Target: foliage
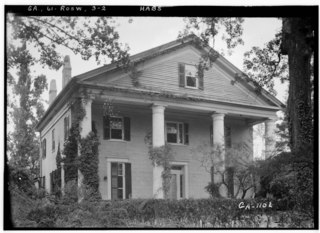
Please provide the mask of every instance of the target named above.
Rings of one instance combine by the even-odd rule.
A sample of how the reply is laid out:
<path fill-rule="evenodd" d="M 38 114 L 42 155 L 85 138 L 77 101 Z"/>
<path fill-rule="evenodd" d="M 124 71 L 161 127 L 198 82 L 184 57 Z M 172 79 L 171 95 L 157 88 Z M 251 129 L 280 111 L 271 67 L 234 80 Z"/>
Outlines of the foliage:
<path fill-rule="evenodd" d="M 170 145 L 166 143 L 164 146 L 158 147 L 149 147 L 148 155 L 149 153 L 149 158 L 152 162 L 153 167 L 154 166 L 159 166 L 163 167 L 164 171 L 163 169 L 161 176 L 162 176 L 162 187 L 164 192 L 165 198 L 167 198 L 170 187 L 171 173 L 171 169 L 170 160 L 171 162 L 173 158 L 172 151 Z"/>
<path fill-rule="evenodd" d="M 268 42 L 264 48 L 254 47 L 248 52 L 244 53 L 245 59 L 243 64 L 245 73 L 252 79 L 258 82 L 259 85 L 267 89 L 275 95 L 276 93 L 274 89 L 274 79 L 279 78 L 283 82 L 288 81 L 288 60 L 287 56 L 281 54 L 281 33 L 277 33 L 274 39 Z"/>
<path fill-rule="evenodd" d="M 161 176 L 162 176 L 162 187 L 164 192 L 165 198 L 168 198 L 168 193 L 170 188 L 171 172 L 171 167 L 170 163 L 173 159 L 173 155 L 171 146 L 167 143 L 165 143 L 165 145 L 158 147 L 153 147 L 152 144 L 152 133 L 150 132 L 145 136 L 144 140 L 147 145 L 148 143 L 148 148 L 149 148 L 148 152 L 149 158 L 152 162 L 153 167 L 154 166 L 159 166 L 163 167 L 164 171 L 163 169 Z"/>
<path fill-rule="evenodd" d="M 64 146 L 63 153 L 65 156 L 62 161 L 64 162 L 65 176 L 65 183 L 67 183 L 72 180 L 77 180 L 78 174 L 78 167 L 76 161 L 77 161 L 78 151 L 78 143 L 77 139 L 78 135 L 78 131 L 75 126 L 76 125 L 72 125 L 70 129 L 69 135 L 67 139 L 64 143 Z"/>
<path fill-rule="evenodd" d="M 221 194 L 217 195 L 217 191 L 222 186 L 226 187 L 230 198 L 244 198 L 249 190 L 251 189 L 255 190 L 257 183 L 256 179 L 257 175 L 257 170 L 255 162 L 253 160 L 251 151 L 245 143 L 241 143 L 239 144 L 233 144 L 231 148 L 224 148 L 223 146 L 215 144 L 211 146 L 206 144 L 201 145 L 194 149 L 192 149 L 193 157 L 200 162 L 200 166 L 204 168 L 211 176 L 211 182 L 205 188 L 210 195 L 215 198 L 221 197 Z M 233 182 L 229 183 L 230 178 Z M 238 188 L 234 191 L 234 187 Z"/>
<path fill-rule="evenodd" d="M 259 170 L 261 189 L 257 196 L 265 197 L 267 194 L 271 194 L 276 198 L 283 200 L 288 206 L 292 206 L 293 208 L 310 216 L 313 216 L 314 211 L 313 200 L 313 148 L 306 147 L 302 150 L 294 153 L 290 152 L 285 152 L 261 162 Z"/>
<path fill-rule="evenodd" d="M 85 198 L 92 198 L 94 194 L 96 197 L 96 195 L 100 196 L 99 189 L 99 177 L 98 173 L 99 157 L 98 151 L 99 139 L 93 132 L 90 132 L 86 137 L 81 139 L 80 142 L 80 155 L 78 159 L 79 161 L 79 169 L 83 175 L 84 177 L 83 184 L 86 186 L 90 187 L 92 190 L 90 194 L 91 195 L 86 195 Z"/>
<path fill-rule="evenodd" d="M 34 178 L 38 175 L 39 169 L 39 146 L 39 140 L 36 135 L 34 129 L 39 120 L 44 113 L 44 108 L 40 96 L 47 87 L 46 79 L 45 76 L 41 75 L 37 77 L 33 77 L 30 73 L 30 65 L 31 63 L 30 54 L 26 49 L 25 43 L 24 45 L 18 49 L 19 55 L 16 64 L 19 70 L 18 75 L 18 80 L 12 79 L 11 84 L 13 87 L 13 93 L 18 100 L 17 102 L 13 101 L 10 103 L 10 107 L 12 107 L 13 111 L 8 111 L 14 126 L 13 132 L 9 132 L 9 137 L 7 138 L 7 142 L 10 146 L 7 151 L 9 158 L 9 163 L 13 166 L 23 169 L 30 169 L 32 178 Z"/>
<path fill-rule="evenodd" d="M 209 193 L 212 198 L 221 198 L 221 195 L 219 190 L 220 184 L 215 183 L 213 182 L 209 182 L 207 186 L 205 186 L 205 190 Z"/>
<path fill-rule="evenodd" d="M 213 41 L 212 46 L 214 46 L 214 37 L 220 33 L 220 35 L 222 34 L 222 39 L 226 41 L 228 49 L 234 48 L 239 44 L 243 44 L 243 41 L 241 37 L 243 32 L 242 23 L 244 22 L 243 18 L 236 17 L 234 18 L 212 17 L 189 17 L 184 19 L 186 25 L 183 31 L 178 34 L 180 38 L 194 32 L 199 33 L 199 37 L 209 46 L 211 40 Z M 224 32 L 223 34 L 221 28 L 224 28 Z"/>
<path fill-rule="evenodd" d="M 63 62 L 62 56 L 57 51 L 58 46 L 63 46 L 76 54 L 80 54 L 83 59 L 87 60 L 94 56 L 98 64 L 102 59 L 106 64 L 106 58 L 111 59 L 111 62 L 124 61 L 128 58 L 128 46 L 123 46 L 119 41 L 119 35 L 116 29 L 114 20 L 110 17 L 72 17 L 68 16 L 58 17 L 51 16 L 51 17 L 30 16 L 25 17 L 13 13 L 7 15 L 7 25 L 11 34 L 12 41 L 27 41 L 34 46 L 38 52 L 37 56 L 30 57 L 32 63 L 39 63 L 44 66 L 57 70 L 62 66 Z M 8 67 L 14 67 L 18 59 L 19 53 L 14 43 L 10 43 L 7 47 L 8 61 Z"/>

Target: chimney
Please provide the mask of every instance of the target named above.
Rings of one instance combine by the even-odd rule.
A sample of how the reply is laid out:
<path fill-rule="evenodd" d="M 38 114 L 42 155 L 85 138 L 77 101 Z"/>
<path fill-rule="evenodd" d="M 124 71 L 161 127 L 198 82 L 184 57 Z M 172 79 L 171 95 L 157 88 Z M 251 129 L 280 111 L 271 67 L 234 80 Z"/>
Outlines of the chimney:
<path fill-rule="evenodd" d="M 57 92 L 56 83 L 55 79 L 52 79 L 50 83 L 49 96 L 49 106 L 50 106 L 56 97 L 57 96 Z"/>
<path fill-rule="evenodd" d="M 65 87 L 70 80 L 71 78 L 71 69 L 70 58 L 67 54 L 64 59 L 64 63 L 62 73 L 62 90 Z"/>

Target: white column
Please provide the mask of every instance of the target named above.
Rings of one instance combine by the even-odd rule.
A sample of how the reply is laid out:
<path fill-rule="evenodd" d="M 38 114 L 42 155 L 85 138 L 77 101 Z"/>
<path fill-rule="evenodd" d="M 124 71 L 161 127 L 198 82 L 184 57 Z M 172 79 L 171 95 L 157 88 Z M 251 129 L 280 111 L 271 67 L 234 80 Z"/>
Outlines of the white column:
<path fill-rule="evenodd" d="M 215 183 L 218 183 L 222 181 L 222 176 L 217 173 L 216 172 L 220 171 L 222 175 L 223 174 L 225 170 L 225 159 L 224 136 L 224 118 L 225 114 L 221 113 L 214 113 L 213 115 L 212 113 L 213 127 L 213 143 L 215 150 L 220 150 L 217 154 L 218 157 L 213 160 L 217 162 L 217 163 L 214 168 L 215 169 L 214 180 Z M 220 185 L 220 194 L 225 197 L 227 197 L 227 191 L 226 187 L 222 185 L 221 187 Z"/>
<path fill-rule="evenodd" d="M 165 145 L 164 120 L 164 113 L 165 107 L 160 105 L 153 105 L 152 108 L 152 143 L 153 147 L 159 147 Z M 153 194 L 154 198 L 164 198 L 164 194 L 162 186 L 162 173 L 164 169 L 162 166 L 156 166 L 156 164 L 153 168 Z"/>
<path fill-rule="evenodd" d="M 272 156 L 275 151 L 275 120 L 273 119 L 269 119 L 265 121 L 265 158 L 270 158 L 268 157 Z"/>
<path fill-rule="evenodd" d="M 87 136 L 92 130 L 92 111 L 91 113 L 92 100 L 90 99 L 85 99 L 87 100 L 83 100 L 83 107 L 85 110 L 85 115 L 81 122 L 80 123 L 81 130 L 80 132 L 81 138 L 83 138 Z M 80 188 L 82 187 L 83 179 L 83 175 L 79 169 L 78 170 L 78 187 Z M 80 157 L 80 143 L 78 146 L 78 154 Z M 78 201 L 81 201 L 83 197 L 81 194 Z"/>
<path fill-rule="evenodd" d="M 61 189 L 62 197 L 65 193 L 64 191 L 65 185 L 65 177 L 64 164 L 65 163 L 61 162 Z"/>

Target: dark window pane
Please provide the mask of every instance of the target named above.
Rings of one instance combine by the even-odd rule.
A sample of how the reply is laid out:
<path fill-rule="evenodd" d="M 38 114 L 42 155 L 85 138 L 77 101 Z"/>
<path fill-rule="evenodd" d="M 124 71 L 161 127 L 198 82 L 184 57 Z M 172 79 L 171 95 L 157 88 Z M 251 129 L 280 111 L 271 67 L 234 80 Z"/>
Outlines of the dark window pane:
<path fill-rule="evenodd" d="M 180 178 L 180 198 L 183 198 L 183 176 L 181 173 Z"/>
<path fill-rule="evenodd" d="M 123 199 L 123 190 L 122 189 L 118 189 L 118 199 Z"/>
<path fill-rule="evenodd" d="M 121 176 L 123 175 L 123 165 L 124 164 L 120 163 L 118 165 L 118 175 Z"/>
<path fill-rule="evenodd" d="M 194 77 L 188 76 L 186 77 L 187 81 L 187 86 L 192 87 L 196 87 L 196 78 Z"/>
<path fill-rule="evenodd" d="M 181 128 L 183 128 L 181 123 L 180 125 L 179 123 L 179 143 L 183 143 L 183 129 Z"/>
<path fill-rule="evenodd" d="M 123 177 L 122 176 L 118 176 L 118 188 L 123 188 Z"/>
<path fill-rule="evenodd" d="M 111 175 L 113 176 L 117 176 L 118 174 L 118 163 L 111 163 Z"/>
<path fill-rule="evenodd" d="M 122 139 L 122 129 L 111 129 L 111 138 L 114 139 Z"/>
<path fill-rule="evenodd" d="M 177 135 L 175 134 L 167 134 L 167 142 L 173 143 L 177 143 Z"/>

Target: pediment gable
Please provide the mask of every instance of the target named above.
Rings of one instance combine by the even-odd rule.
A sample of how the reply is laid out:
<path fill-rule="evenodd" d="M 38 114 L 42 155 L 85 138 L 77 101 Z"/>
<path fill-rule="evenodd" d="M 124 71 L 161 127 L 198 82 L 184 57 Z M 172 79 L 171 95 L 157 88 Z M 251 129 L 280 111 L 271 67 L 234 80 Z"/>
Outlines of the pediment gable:
<path fill-rule="evenodd" d="M 144 52 L 131 57 L 138 63 L 136 70 L 138 71 L 136 77 L 140 84 L 139 88 L 144 88 L 150 90 L 164 91 L 182 95 L 187 95 L 195 97 L 210 99 L 217 101 L 239 104 L 270 107 L 281 107 L 281 102 L 267 93 L 260 93 L 256 92 L 253 86 L 244 82 L 235 82 L 235 75 L 243 73 L 221 56 L 220 56 L 209 70 L 204 72 L 203 83 L 203 90 L 186 88 L 179 86 L 179 64 L 193 65 L 197 65 L 201 56 L 201 51 L 191 43 L 185 43 L 179 44 L 171 42 L 165 45 Z M 82 75 L 79 80 L 95 84 L 120 87 L 129 89 L 136 88 L 130 74 L 118 69 L 107 66 L 97 72 L 88 76 Z"/>

